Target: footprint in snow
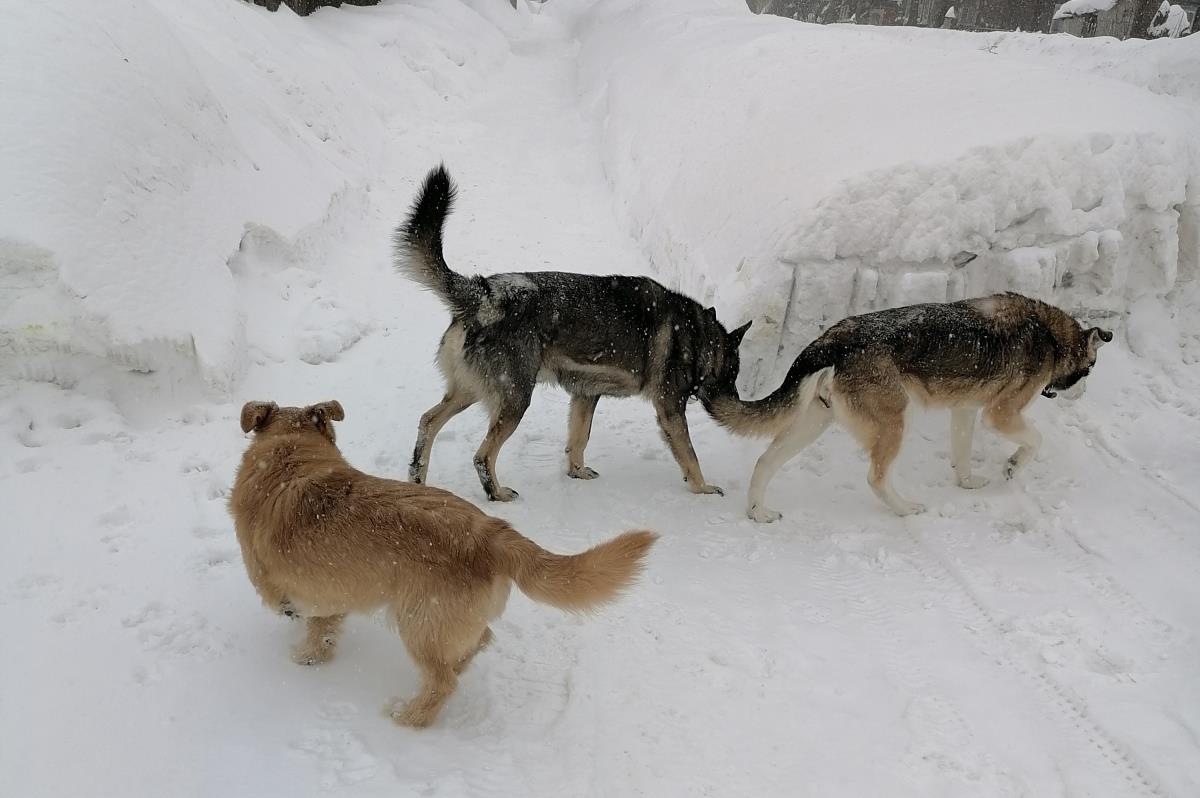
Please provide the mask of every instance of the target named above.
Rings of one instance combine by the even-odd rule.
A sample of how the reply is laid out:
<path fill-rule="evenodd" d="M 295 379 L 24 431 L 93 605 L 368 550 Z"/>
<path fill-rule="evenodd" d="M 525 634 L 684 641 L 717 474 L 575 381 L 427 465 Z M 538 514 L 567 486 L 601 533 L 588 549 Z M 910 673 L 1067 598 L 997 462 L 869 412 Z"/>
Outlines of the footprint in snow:
<path fill-rule="evenodd" d="M 309 759 L 318 768 L 320 785 L 323 789 L 330 790 L 364 784 L 376 778 L 387 766 L 374 755 L 360 736 L 347 727 L 357 714 L 357 709 L 351 704 L 344 702 L 326 702 L 321 708 L 319 725 L 304 730 L 300 739 L 290 743 L 290 748 Z"/>
<path fill-rule="evenodd" d="M 122 626 L 132 632 L 145 651 L 183 657 L 207 660 L 219 657 L 231 648 L 231 642 L 223 632 L 210 624 L 207 618 L 195 612 L 185 615 L 156 601 L 147 604 L 139 611 L 122 618 Z"/>

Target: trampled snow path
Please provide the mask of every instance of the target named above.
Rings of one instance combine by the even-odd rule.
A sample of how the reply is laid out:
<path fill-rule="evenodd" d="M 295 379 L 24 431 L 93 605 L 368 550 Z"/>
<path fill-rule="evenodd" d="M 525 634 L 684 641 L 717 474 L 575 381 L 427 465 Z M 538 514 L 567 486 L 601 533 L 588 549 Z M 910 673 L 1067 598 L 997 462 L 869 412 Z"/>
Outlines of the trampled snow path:
<path fill-rule="evenodd" d="M 558 268 L 597 273 L 644 271 L 644 260 L 616 220 L 590 131 L 576 104 L 571 45 L 547 19 L 535 24 L 477 102 L 449 104 L 439 118 L 394 118 L 389 159 L 368 209 L 315 270 L 371 323 L 362 340 L 331 362 L 316 366 L 261 357 L 234 401 L 220 403 L 151 382 L 111 385 L 0 382 L 0 507 L 0 619 L 5 631 L 0 699 L 0 792 L 23 796 L 523 795 L 912 796 L 1191 796 L 1200 791 L 1200 622 L 1200 406 L 1197 368 L 1132 358 L 1119 343 L 1105 349 L 1086 396 L 1075 405 L 1040 400 L 1032 414 L 1048 439 L 1041 458 L 1013 485 L 997 478 L 1008 446 L 980 431 L 976 466 L 995 483 L 971 494 L 952 487 L 945 415 L 917 416 L 898 474 L 902 487 L 932 510 L 905 521 L 889 516 L 865 487 L 865 460 L 846 435 L 833 430 L 777 477 L 770 496 L 786 518 L 773 526 L 756 526 L 742 516 L 744 490 L 762 443 L 733 440 L 693 408 L 693 435 L 706 475 L 730 495 L 698 498 L 687 493 L 642 401 L 601 401 L 588 458 L 602 479 L 578 483 L 563 475 L 566 395 L 543 388 L 499 463 L 521 500 L 489 508 L 550 548 L 573 551 L 625 528 L 647 526 L 663 533 L 643 585 L 597 618 L 574 619 L 515 595 L 492 648 L 479 658 L 435 727 L 418 733 L 396 728 L 378 712 L 388 696 L 412 692 L 416 676 L 398 640 L 380 622 L 352 621 L 335 663 L 301 670 L 286 655 L 299 630 L 262 610 L 245 577 L 223 502 L 244 441 L 235 424 L 241 400 L 265 397 L 292 404 L 337 397 L 347 409 L 339 440 L 349 459 L 374 473 L 404 476 L 417 417 L 441 395 L 431 356 L 446 319 L 436 302 L 389 272 L 388 232 L 424 171 L 442 157 L 460 181 L 461 202 L 448 230 L 448 259 L 463 271 Z M 449 424 L 435 449 L 430 481 L 481 501 L 470 459 L 485 422 L 473 409 Z M 363 260 L 377 266 L 369 283 L 352 283 L 342 275 Z"/>

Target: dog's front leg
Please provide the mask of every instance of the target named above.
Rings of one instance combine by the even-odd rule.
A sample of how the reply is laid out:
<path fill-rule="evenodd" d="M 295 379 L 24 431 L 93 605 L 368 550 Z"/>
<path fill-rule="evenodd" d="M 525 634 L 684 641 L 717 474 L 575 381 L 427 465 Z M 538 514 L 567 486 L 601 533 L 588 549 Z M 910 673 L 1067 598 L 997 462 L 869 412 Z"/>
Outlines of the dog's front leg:
<path fill-rule="evenodd" d="M 1020 410 L 1006 412 L 1002 409 L 990 409 L 985 417 L 990 427 L 1002 436 L 1017 444 L 1018 448 L 1006 462 L 1003 472 L 1007 479 L 1011 479 L 1033 459 L 1040 448 L 1042 437 L 1039 431 L 1023 417 Z"/>
<path fill-rule="evenodd" d="M 655 402 L 658 422 L 664 438 L 671 450 L 691 491 L 697 494 L 711 494 L 724 495 L 723 490 L 717 486 L 707 484 L 703 477 L 698 460 L 691 442 L 685 414 L 686 398 L 681 401 L 661 400 Z"/>
<path fill-rule="evenodd" d="M 298 664 L 309 666 L 325 663 L 332 659 L 345 615 L 340 614 L 331 616 L 307 618 L 306 639 L 293 649 L 293 660 Z"/>
<path fill-rule="evenodd" d="M 276 587 L 267 576 L 267 570 L 248 545 L 242 545 L 243 559 L 249 579 L 266 607 L 273 612 L 284 615 L 290 618 L 299 617 L 298 613 L 284 592 Z"/>
<path fill-rule="evenodd" d="M 978 412 L 973 408 L 953 408 L 951 412 L 951 448 L 950 453 L 951 463 L 958 486 L 967 489 L 977 489 L 989 484 L 986 477 L 972 475 L 971 454 L 974 429 Z"/>
<path fill-rule="evenodd" d="M 573 478 L 584 479 L 593 479 L 598 476 L 597 472 L 584 464 L 584 454 L 590 435 L 593 417 L 599 396 L 587 396 L 573 395 L 571 400 L 567 447 L 566 451 L 568 462 L 567 475 Z"/>

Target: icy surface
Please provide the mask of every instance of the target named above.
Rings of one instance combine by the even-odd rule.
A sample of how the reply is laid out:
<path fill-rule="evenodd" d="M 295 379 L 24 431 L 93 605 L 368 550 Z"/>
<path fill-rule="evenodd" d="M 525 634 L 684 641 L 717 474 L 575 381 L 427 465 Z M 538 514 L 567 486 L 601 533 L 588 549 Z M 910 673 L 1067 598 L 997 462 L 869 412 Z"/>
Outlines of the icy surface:
<path fill-rule="evenodd" d="M 140 0 L 73 23 L 57 3 L 6 3 L 0 120 L 0 239 L 0 794 L 31 798 L 74 796 L 789 796 L 1190 798 L 1200 793 L 1200 451 L 1199 222 L 1186 212 L 1192 163 L 1179 131 L 1197 94 L 1145 85 L 1152 68 L 1195 52 L 1188 40 L 1116 47 L 1065 37 L 1007 37 L 787 25 L 734 11 L 735 2 L 547 4 L 539 15 L 498 0 L 398 2 L 321 11 L 304 20 L 225 0 L 185 4 Z M 975 465 L 993 484 L 968 493 L 953 487 L 945 414 L 915 415 L 896 481 L 932 510 L 903 521 L 888 514 L 865 486 L 866 462 L 847 435 L 834 430 L 778 474 L 770 498 L 786 517 L 770 527 L 744 520 L 742 499 L 762 442 L 733 439 L 692 407 L 692 432 L 705 474 L 727 497 L 687 493 L 644 401 L 600 401 L 587 460 L 602 476 L 586 483 L 563 475 L 568 397 L 544 388 L 499 460 L 520 501 L 486 507 L 550 548 L 572 552 L 623 529 L 646 526 L 663 533 L 644 581 L 621 602 L 591 619 L 566 616 L 517 596 L 435 727 L 399 730 L 379 712 L 388 697 L 414 691 L 418 675 L 394 634 L 378 619 L 353 619 L 333 664 L 304 670 L 287 657 L 300 629 L 263 609 L 247 582 L 224 502 L 245 441 L 236 424 L 242 401 L 343 402 L 339 442 L 352 463 L 379 475 L 404 476 L 419 415 L 442 396 L 432 354 L 448 319 L 436 300 L 391 272 L 387 239 L 426 170 L 443 158 L 461 185 L 460 205 L 447 230 L 447 259 L 465 271 L 647 272 L 714 299 L 727 323 L 774 314 L 795 333 L 861 306 L 1009 285 L 1056 293 L 1121 327 L 1078 403 L 1038 400 L 1028 413 L 1047 438 L 1042 454 L 1014 484 L 997 478 L 1010 447 L 980 428 Z M 431 482 L 483 502 L 470 460 L 487 422 L 473 409 L 447 425 L 432 456 Z M 991 248 L 960 268 L 960 250 L 980 239 Z"/>

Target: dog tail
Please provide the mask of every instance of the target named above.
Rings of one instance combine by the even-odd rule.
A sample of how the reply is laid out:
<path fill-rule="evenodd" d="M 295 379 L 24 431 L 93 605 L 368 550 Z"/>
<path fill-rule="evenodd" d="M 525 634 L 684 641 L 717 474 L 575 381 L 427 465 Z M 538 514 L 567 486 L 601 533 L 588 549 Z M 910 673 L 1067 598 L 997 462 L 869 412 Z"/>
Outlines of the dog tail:
<path fill-rule="evenodd" d="M 630 531 L 581 553 L 573 555 L 557 555 L 546 550 L 506 525 L 492 538 L 492 547 L 499 562 L 501 571 L 514 580 L 522 592 L 535 601 L 573 612 L 588 612 L 616 598 L 635 581 L 644 568 L 644 558 L 657 538 L 655 533 L 644 530 Z"/>
<path fill-rule="evenodd" d="M 457 190 L 443 164 L 428 173 L 405 221 L 394 231 L 394 263 L 397 269 L 415 281 L 436 293 L 453 313 L 462 313 L 471 307 L 471 280 L 451 270 L 443 257 L 443 230 L 446 218 L 452 210 Z"/>
<path fill-rule="evenodd" d="M 835 368 L 806 349 L 794 362 L 781 385 L 769 395 L 757 401 L 743 401 L 733 392 L 720 393 L 705 399 L 706 409 L 717 422 L 737 435 L 752 437 L 775 436 L 798 416 L 808 413 L 818 400 L 827 408 L 831 406 L 831 394 Z"/>

